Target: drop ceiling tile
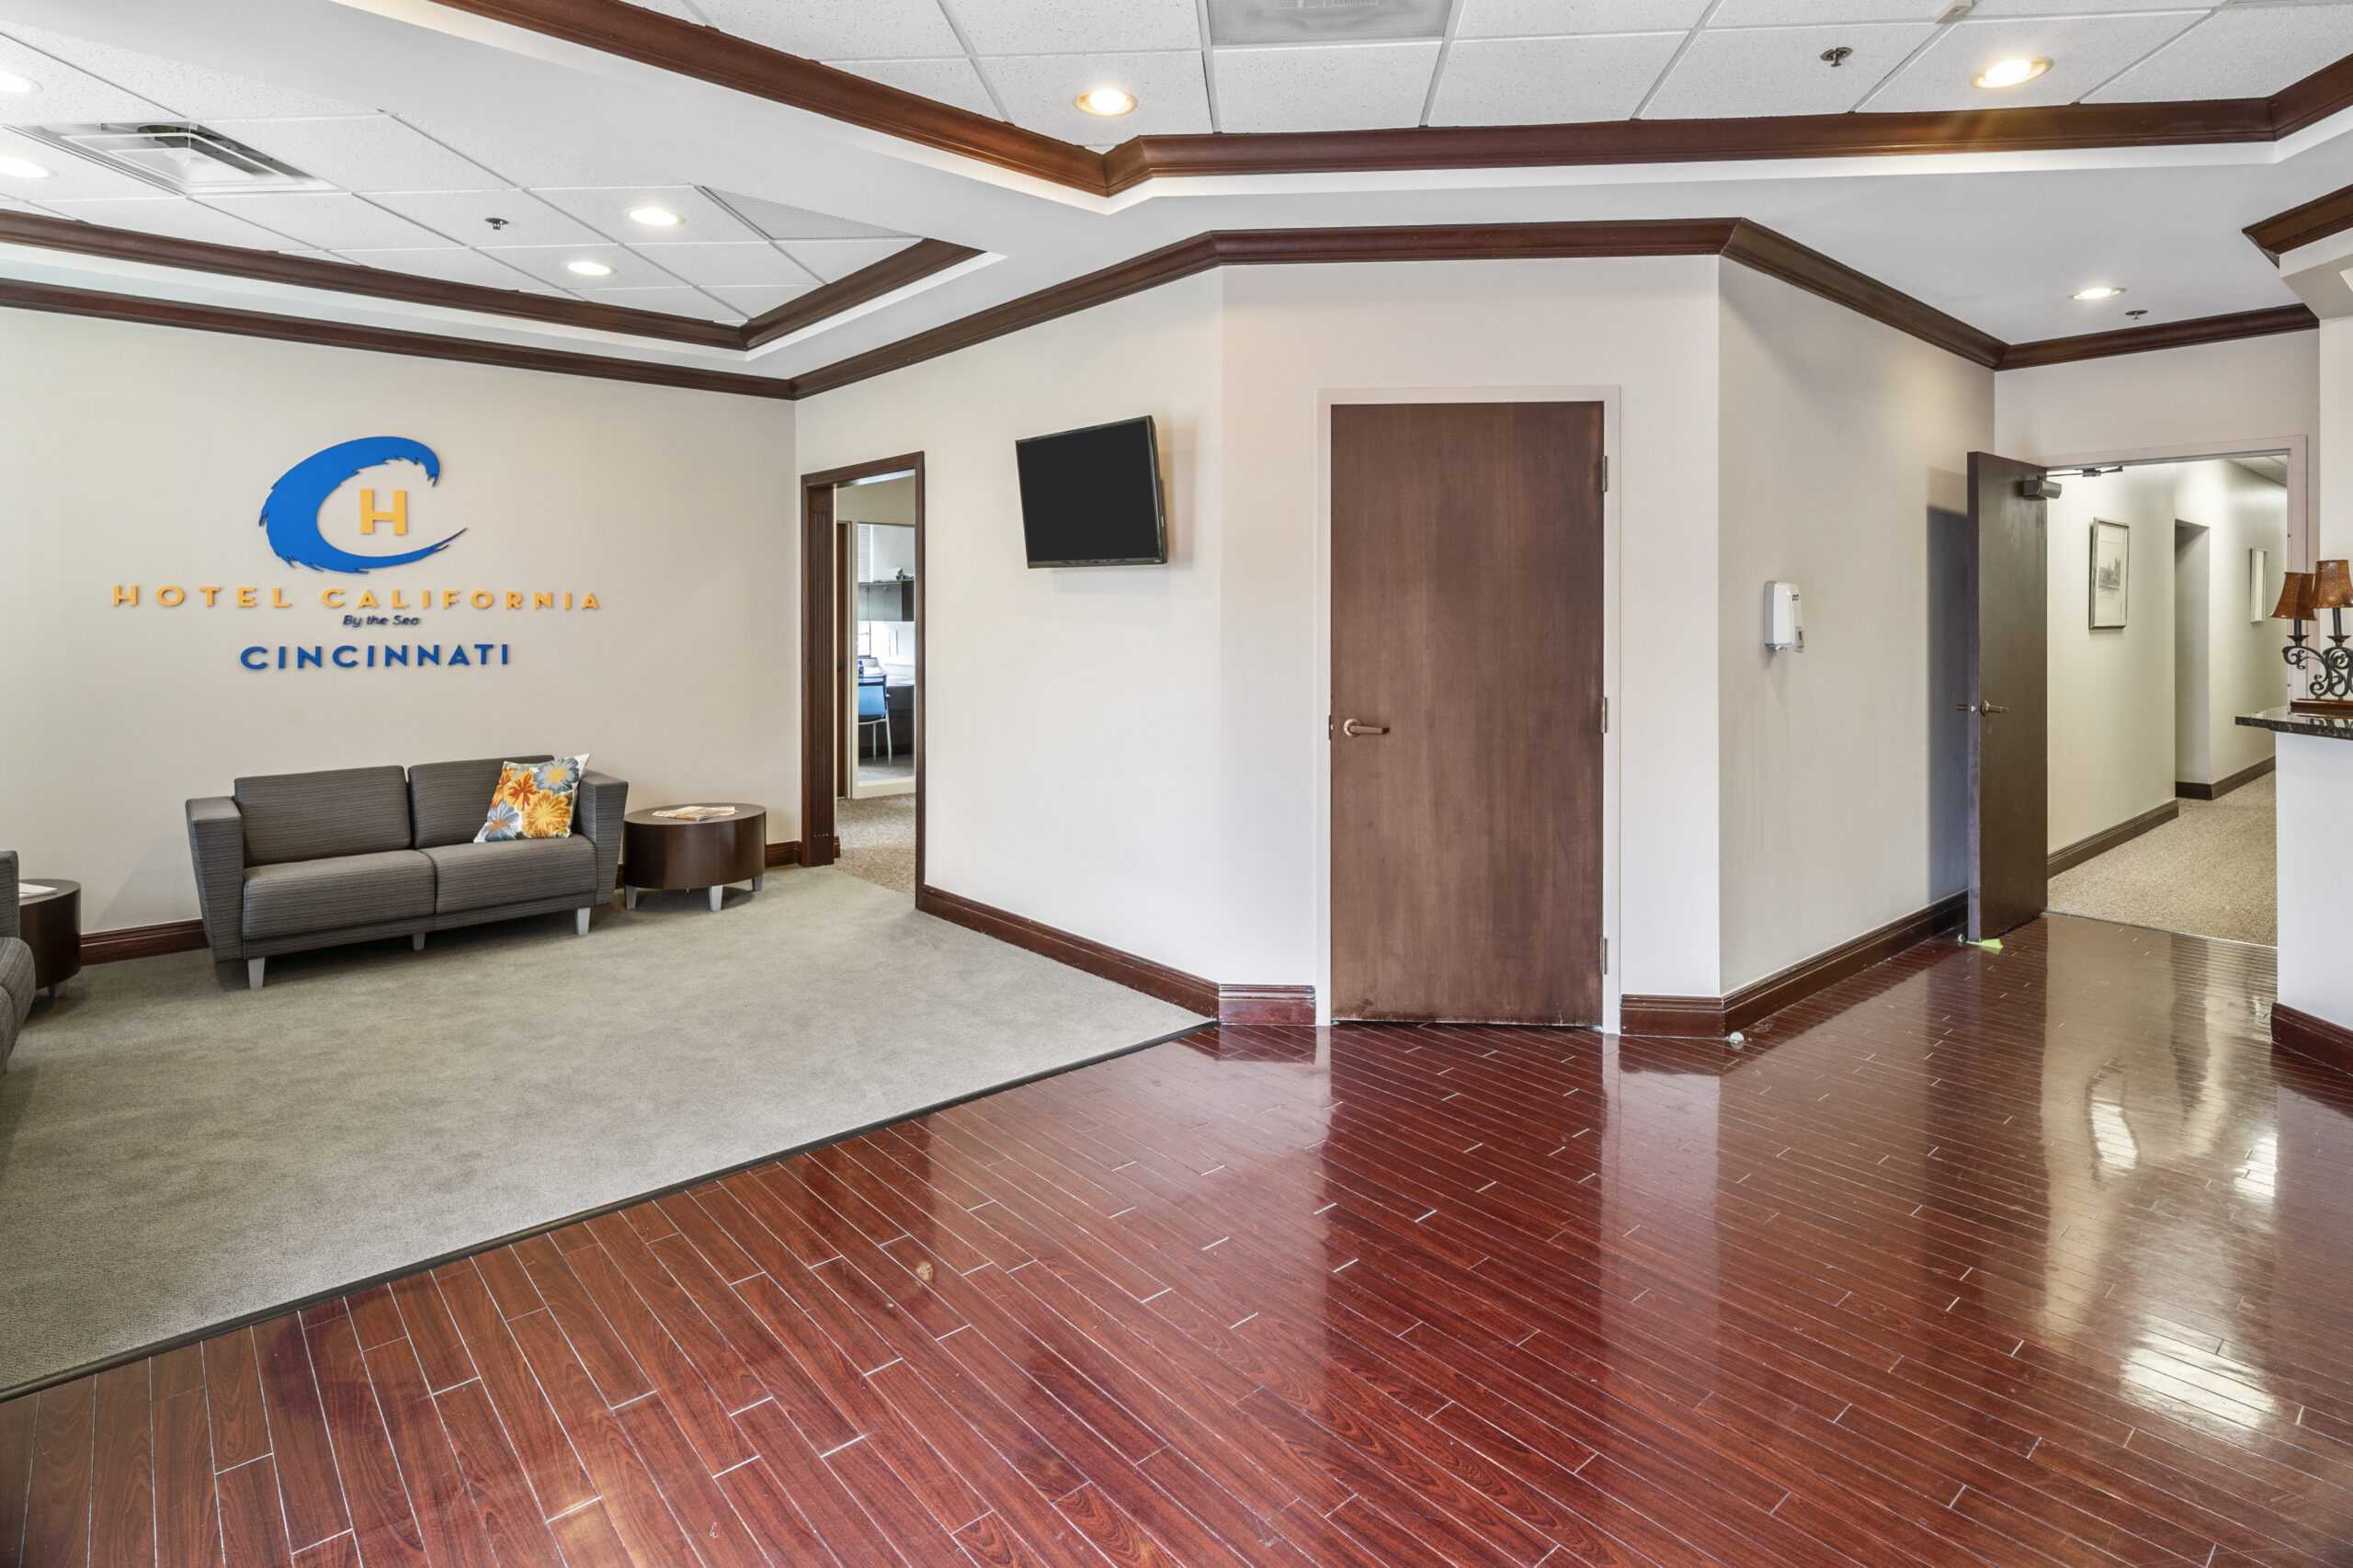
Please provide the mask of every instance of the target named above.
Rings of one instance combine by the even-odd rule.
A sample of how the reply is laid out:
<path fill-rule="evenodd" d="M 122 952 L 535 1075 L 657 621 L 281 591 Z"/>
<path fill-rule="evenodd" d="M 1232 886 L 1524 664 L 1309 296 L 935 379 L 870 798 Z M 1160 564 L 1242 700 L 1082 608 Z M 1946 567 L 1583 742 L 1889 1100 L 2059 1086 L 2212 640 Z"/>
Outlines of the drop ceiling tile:
<path fill-rule="evenodd" d="M 428 249 L 358 249 L 337 253 L 342 259 L 363 266 L 447 281 L 540 293 L 562 292 L 543 286 L 538 280 L 480 252 L 452 245 Z"/>
<path fill-rule="evenodd" d="M 942 58 L 964 51 L 935 0 L 697 0 L 713 27 L 782 51 L 814 60 L 843 59 Z"/>
<path fill-rule="evenodd" d="M 1970 14 L 1974 18 L 2117 13 L 2145 13 L 2167 10 L 2208 11 L 2213 8 L 2211 0 L 1979 0 Z M 2286 4 L 2305 4 L 2309 0 L 2280 0 Z M 2269 0 L 2253 0 L 2255 4 Z"/>
<path fill-rule="evenodd" d="M 763 241 L 692 244 L 656 244 L 631 247 L 673 276 L 698 286 L 813 286 L 818 279 L 774 245 Z"/>
<path fill-rule="evenodd" d="M 0 94 L 0 118 L 15 123 L 54 123 L 173 118 L 170 109 L 6 36 L 0 34 L 0 68 L 34 84 L 30 92 Z M 28 31 L 12 25 L 6 27 L 6 35 Z"/>
<path fill-rule="evenodd" d="M 1085 143 L 1144 135 L 1209 133 L 1212 129 L 1199 51 L 1154 53 L 1025 55 L 988 58 L 982 62 L 1015 124 L 1068 142 Z M 1108 118 L 1084 113 L 1073 102 L 1079 94 L 1106 85 L 1132 93 L 1139 106 L 1128 115 Z"/>
<path fill-rule="evenodd" d="M 2353 5 L 2289 5 L 2256 6 L 2228 6 L 2089 97 L 2095 102 L 2156 101 L 2209 98 L 2267 97 L 2300 78 L 2353 52 Z"/>
<path fill-rule="evenodd" d="M 483 253 L 526 273 L 540 281 L 570 290 L 591 286 L 605 289 L 677 286 L 680 281 L 653 262 L 621 246 L 609 244 L 563 246 L 481 246 Z M 576 260 L 592 261 L 612 268 L 608 275 L 592 278 L 570 271 L 568 264 Z"/>
<path fill-rule="evenodd" d="M 601 142 L 592 145 L 551 127 L 541 136 L 527 142 L 481 131 L 475 128 L 412 114 L 403 117 L 405 122 L 478 165 L 501 176 L 489 182 L 468 180 L 443 188 L 457 190 L 477 190 L 510 187 L 606 187 L 634 183 L 655 185 L 678 183 L 676 171 L 665 169 L 650 158 L 639 163 L 627 145 Z"/>
<path fill-rule="evenodd" d="M 280 193 L 206 198 L 204 205 L 271 229 L 308 247 L 336 250 L 365 248 L 413 248 L 456 242 L 356 196 L 336 192 Z"/>
<path fill-rule="evenodd" d="M 522 189 L 491 191 L 391 193 L 368 199 L 444 236 L 460 244 L 573 244 L 602 243 L 602 235 Z"/>
<path fill-rule="evenodd" d="M 1124 53 L 1177 50 L 1199 51 L 1202 44 L 1195 0 L 1122 0 L 1116 5 L 1096 0 L 949 0 L 973 52 L 981 56 L 1040 54 L 1063 52 Z"/>
<path fill-rule="evenodd" d="M 1215 46 L 1345 44 L 1380 40 L 1414 39 L 1443 39 L 1453 0 L 1204 0 L 1211 43 Z"/>
<path fill-rule="evenodd" d="M 1937 30 L 1933 22 L 1836 25 L 1828 27 L 1702 29 L 1670 72 L 1643 112 L 1645 119 L 1733 118 L 1847 112 Z M 1837 47 L 1854 51 L 1835 67 L 1820 57 Z"/>
<path fill-rule="evenodd" d="M 166 108 L 169 118 L 208 120 L 216 118 L 277 118 L 367 115 L 370 108 L 77 38 L 12 25 L 5 30 L 22 42 Z M 62 116 L 43 110 L 41 119 L 116 119 L 117 115 Z"/>
<path fill-rule="evenodd" d="M 974 66 L 969 59 L 961 55 L 952 58 L 913 60 L 835 60 L 824 62 L 833 67 L 938 102 L 994 119 L 1000 118 Z"/>
<path fill-rule="evenodd" d="M 667 287 L 642 287 L 574 290 L 579 297 L 600 303 L 704 320 L 736 319 L 736 312 L 697 289 L 675 285 Z"/>
<path fill-rule="evenodd" d="M 165 194 L 159 187 L 5 128 L 0 128 L 0 158 L 20 160 L 50 172 L 48 177 L 29 178 L 0 173 L 0 192 L 47 205 L 60 200 L 155 198 Z"/>
<path fill-rule="evenodd" d="M 1684 31 L 1518 40 L 1458 40 L 1448 53 L 1432 109 L 1432 125 L 1544 124 L 1631 118 L 1687 35 Z"/>
<path fill-rule="evenodd" d="M 210 123 L 223 132 L 299 169 L 352 192 L 499 189 L 513 184 L 452 152 L 426 135 L 387 115 L 354 119 L 221 119 Z"/>
<path fill-rule="evenodd" d="M 707 193 L 771 239 L 785 240 L 869 238 L 904 238 L 899 232 L 739 193 L 713 189 Z"/>
<path fill-rule="evenodd" d="M 1885 22 L 1931 22 L 1949 6 L 1952 0 L 1723 0 L 1708 17 L 1710 28 Z M 2061 5 L 2045 5 L 2045 14 L 2068 8 Z M 2150 0 L 2139 0 L 2145 6 Z"/>
<path fill-rule="evenodd" d="M 1413 126 L 1418 123 L 1441 45 L 1435 41 L 1413 40 L 1347 45 L 1217 50 L 1214 62 L 1222 131 L 1232 133 L 1273 132 Z"/>
<path fill-rule="evenodd" d="M 627 0 L 631 4 L 644 9 L 701 25 L 706 23 L 706 18 L 698 12 L 689 0 Z"/>
<path fill-rule="evenodd" d="M 2069 17 L 1970 19 L 1953 25 L 1861 107 L 1868 111 L 1949 110 L 2052 105 L 2071 102 L 2089 93 L 2197 20 L 2200 12 L 2073 17 Z M 1974 87 L 1973 78 L 1994 63 L 2016 57 L 2052 59 L 2052 67 L 2043 74 L 2015 88 L 1990 90 Z"/>
<path fill-rule="evenodd" d="M 734 287 L 714 287 L 705 290 L 746 318 L 756 318 L 813 291 L 815 285 L 805 287 L 740 288 Z"/>
<path fill-rule="evenodd" d="M 1455 39 L 1540 37 L 1585 33 L 1629 33 L 1688 29 L 1707 12 L 1708 0 L 1461 0 Z M 1802 4 L 1821 4 L 1824 0 L 1792 0 Z"/>
<path fill-rule="evenodd" d="M 761 236 L 728 210 L 695 187 L 679 185 L 604 186 L 583 187 L 534 187 L 534 195 L 610 239 L 623 243 L 750 241 Z M 683 222 L 671 227 L 658 227 L 637 222 L 628 214 L 643 208 L 657 208 L 677 215 Z"/>
<path fill-rule="evenodd" d="M 295 248 L 300 240 L 219 211 L 183 197 L 163 195 L 151 189 L 142 199 L 49 201 L 43 204 L 57 213 L 88 222 L 170 237 L 272 252 Z"/>
<path fill-rule="evenodd" d="M 915 243 L 912 238 L 879 240 L 841 240 L 790 243 L 782 247 L 810 273 L 829 283 L 879 262 Z"/>

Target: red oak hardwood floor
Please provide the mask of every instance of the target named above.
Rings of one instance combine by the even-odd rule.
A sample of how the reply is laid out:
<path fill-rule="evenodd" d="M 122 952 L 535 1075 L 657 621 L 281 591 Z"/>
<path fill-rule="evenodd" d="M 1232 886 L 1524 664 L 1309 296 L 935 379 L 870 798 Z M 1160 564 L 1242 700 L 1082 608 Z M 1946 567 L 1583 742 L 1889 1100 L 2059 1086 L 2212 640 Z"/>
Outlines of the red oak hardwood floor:
<path fill-rule="evenodd" d="M 2268 951 L 2058 918 L 2012 937 L 2005 952 L 1927 944 L 1776 1018 L 1747 1049 L 1546 1031 L 1396 1028 L 1217 1031 L 1034 1084 L 0 1405 L 0 1565 L 349 1565 L 1134 1568 L 1942 1564 L 2317 1568 L 2353 1561 L 2353 1085 L 2267 1046 Z"/>

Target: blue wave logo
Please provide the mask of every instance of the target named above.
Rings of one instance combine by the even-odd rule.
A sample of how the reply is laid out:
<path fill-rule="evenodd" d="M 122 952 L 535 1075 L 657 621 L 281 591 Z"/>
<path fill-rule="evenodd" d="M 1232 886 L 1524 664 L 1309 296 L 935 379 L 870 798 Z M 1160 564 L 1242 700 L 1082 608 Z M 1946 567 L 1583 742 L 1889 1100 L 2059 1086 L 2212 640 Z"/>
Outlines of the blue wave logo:
<path fill-rule="evenodd" d="M 259 517 L 273 552 L 290 564 L 354 574 L 415 562 L 444 550 L 466 530 L 416 551 L 384 555 L 357 554 L 331 545 L 321 533 L 320 512 L 326 500 L 342 484 L 369 468 L 394 461 L 413 462 L 424 469 L 428 483 L 438 483 L 438 456 L 420 442 L 402 437 L 381 437 L 347 441 L 326 449 L 293 466 L 272 486 Z"/>

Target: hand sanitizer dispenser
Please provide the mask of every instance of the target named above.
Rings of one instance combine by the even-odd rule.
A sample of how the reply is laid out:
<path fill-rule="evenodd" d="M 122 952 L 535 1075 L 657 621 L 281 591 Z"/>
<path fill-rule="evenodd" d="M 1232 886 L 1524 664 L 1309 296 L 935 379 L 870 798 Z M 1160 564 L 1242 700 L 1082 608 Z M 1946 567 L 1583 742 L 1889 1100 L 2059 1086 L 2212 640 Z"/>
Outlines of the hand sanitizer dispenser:
<path fill-rule="evenodd" d="M 1776 581 L 1768 583 L 1766 645 L 1771 650 L 1802 650 L 1804 644 L 1800 590 L 1795 584 Z"/>

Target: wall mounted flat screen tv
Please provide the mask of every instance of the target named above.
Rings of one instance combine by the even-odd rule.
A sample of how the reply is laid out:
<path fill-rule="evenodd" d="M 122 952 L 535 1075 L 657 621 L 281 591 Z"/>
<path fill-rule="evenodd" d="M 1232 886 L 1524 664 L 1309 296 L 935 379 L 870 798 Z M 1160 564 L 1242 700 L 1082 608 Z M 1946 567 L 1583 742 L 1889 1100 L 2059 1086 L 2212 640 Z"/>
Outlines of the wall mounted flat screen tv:
<path fill-rule="evenodd" d="M 1028 562 L 1031 568 L 1165 563 L 1169 558 L 1154 420 L 1148 417 L 1025 439 L 1016 443 Z"/>

